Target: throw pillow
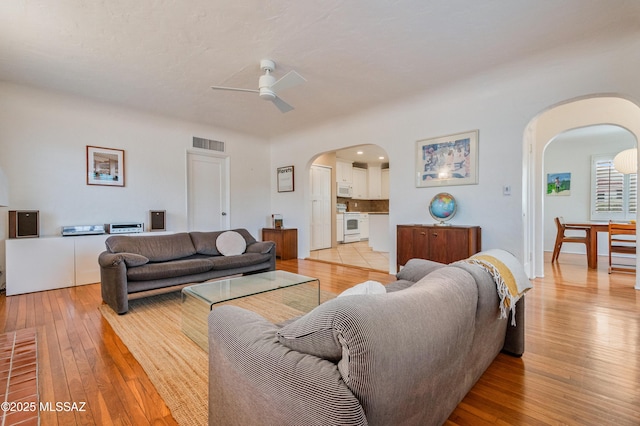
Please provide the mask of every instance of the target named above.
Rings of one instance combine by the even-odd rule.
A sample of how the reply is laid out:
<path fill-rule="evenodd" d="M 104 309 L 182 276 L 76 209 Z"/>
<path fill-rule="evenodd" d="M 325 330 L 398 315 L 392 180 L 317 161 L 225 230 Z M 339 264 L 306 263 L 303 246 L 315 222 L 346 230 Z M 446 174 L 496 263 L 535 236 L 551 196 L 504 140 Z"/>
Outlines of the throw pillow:
<path fill-rule="evenodd" d="M 315 309 L 303 316 L 281 328 L 277 333 L 277 337 L 280 343 L 291 349 L 335 362 L 341 359 L 343 352 L 343 348 L 338 336 L 339 332 L 334 326 L 334 320 L 339 304 L 337 298 L 324 303 Z"/>
<path fill-rule="evenodd" d="M 379 282 L 370 280 L 365 282 L 358 284 L 344 291 L 337 296 L 338 297 L 353 295 L 380 294 L 386 294 L 386 287 Z"/>
<path fill-rule="evenodd" d="M 246 248 L 246 242 L 244 238 L 238 232 L 232 231 L 227 231 L 220 234 L 216 240 L 216 248 L 222 255 L 227 256 L 239 255 L 245 252 Z"/>

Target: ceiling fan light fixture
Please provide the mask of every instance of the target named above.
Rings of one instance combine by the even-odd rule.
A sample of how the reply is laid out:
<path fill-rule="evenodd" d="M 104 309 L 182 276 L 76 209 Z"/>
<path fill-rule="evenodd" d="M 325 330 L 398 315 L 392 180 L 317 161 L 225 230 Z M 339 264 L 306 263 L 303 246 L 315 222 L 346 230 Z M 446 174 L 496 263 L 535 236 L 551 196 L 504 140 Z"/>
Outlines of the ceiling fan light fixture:
<path fill-rule="evenodd" d="M 621 173 L 628 174 L 637 173 L 637 148 L 633 148 L 622 151 L 615 156 L 613 160 L 614 168 Z"/>
<path fill-rule="evenodd" d="M 259 97 L 264 100 L 272 101 L 277 98 L 276 97 L 275 93 L 267 87 L 261 87 L 259 93 Z"/>
<path fill-rule="evenodd" d="M 219 86 L 211 86 L 212 89 L 217 90 L 258 93 L 259 97 L 264 100 L 271 101 L 283 114 L 295 109 L 278 96 L 279 92 L 298 85 L 307 81 L 299 74 L 292 70 L 278 80 L 270 74 L 275 68 L 275 62 L 271 60 L 260 60 L 260 68 L 266 73 L 259 77 L 258 89 L 254 89 Z"/>

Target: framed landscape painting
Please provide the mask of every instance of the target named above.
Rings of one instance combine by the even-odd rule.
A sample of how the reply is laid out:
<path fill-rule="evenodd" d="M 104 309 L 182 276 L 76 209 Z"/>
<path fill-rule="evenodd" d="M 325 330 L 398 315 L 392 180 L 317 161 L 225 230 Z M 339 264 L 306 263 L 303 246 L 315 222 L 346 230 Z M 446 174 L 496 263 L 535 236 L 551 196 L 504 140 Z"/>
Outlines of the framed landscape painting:
<path fill-rule="evenodd" d="M 417 141 L 416 146 L 416 187 L 427 187 L 461 185 L 478 184 L 478 129 L 473 131 Z"/>
<path fill-rule="evenodd" d="M 119 186 L 124 187 L 124 150 L 98 147 L 92 146 L 86 146 L 87 185 Z"/>

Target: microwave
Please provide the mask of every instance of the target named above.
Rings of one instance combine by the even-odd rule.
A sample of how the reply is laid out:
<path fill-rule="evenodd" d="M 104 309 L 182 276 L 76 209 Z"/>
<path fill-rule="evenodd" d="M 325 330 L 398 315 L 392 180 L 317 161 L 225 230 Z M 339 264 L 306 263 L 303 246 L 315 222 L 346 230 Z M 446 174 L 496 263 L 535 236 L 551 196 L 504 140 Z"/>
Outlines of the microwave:
<path fill-rule="evenodd" d="M 347 183 L 337 183 L 337 196 L 340 197 L 347 198 L 351 198 L 352 196 L 352 185 Z"/>

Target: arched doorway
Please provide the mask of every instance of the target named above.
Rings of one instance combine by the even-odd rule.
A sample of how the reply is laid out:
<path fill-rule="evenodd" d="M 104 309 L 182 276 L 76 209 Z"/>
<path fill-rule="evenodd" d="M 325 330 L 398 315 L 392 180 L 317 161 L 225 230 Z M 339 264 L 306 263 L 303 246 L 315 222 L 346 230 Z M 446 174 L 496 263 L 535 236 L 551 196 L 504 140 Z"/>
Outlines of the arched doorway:
<path fill-rule="evenodd" d="M 637 142 L 640 138 L 640 107 L 627 99 L 610 95 L 595 95 L 572 100 L 551 107 L 532 119 L 525 130 L 523 140 L 523 210 L 523 216 L 525 267 L 530 277 L 544 276 L 543 234 L 544 206 L 543 152 L 546 146 L 556 135 L 568 130 L 599 124 L 611 124 L 625 128 L 635 136 Z M 640 276 L 635 287 L 640 290 Z"/>
<path fill-rule="evenodd" d="M 387 152 L 378 145 L 362 144 L 342 148 L 317 154 L 310 161 L 309 168 L 331 168 L 331 215 L 331 247 L 327 249 L 317 249 L 313 243 L 309 244 L 310 249 L 309 258 L 328 262 L 386 271 L 390 271 L 389 253 L 391 249 L 389 245 L 389 179 L 390 165 Z M 312 194 L 313 190 L 309 188 L 308 195 L 311 229 L 314 230 L 314 205 L 317 197 Z M 350 187 L 353 193 L 348 196 L 338 192 L 338 188 L 346 187 Z M 357 235 L 352 234 L 355 230 L 347 224 L 357 222 Z M 347 227 L 350 232 L 347 239 L 346 231 Z M 344 219 L 350 214 L 348 222 Z"/>

